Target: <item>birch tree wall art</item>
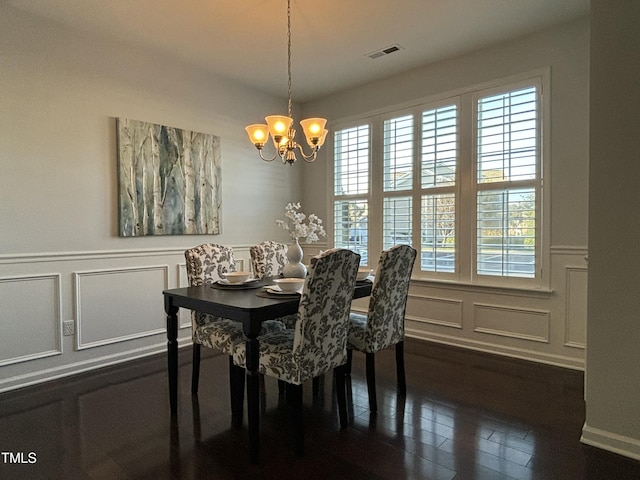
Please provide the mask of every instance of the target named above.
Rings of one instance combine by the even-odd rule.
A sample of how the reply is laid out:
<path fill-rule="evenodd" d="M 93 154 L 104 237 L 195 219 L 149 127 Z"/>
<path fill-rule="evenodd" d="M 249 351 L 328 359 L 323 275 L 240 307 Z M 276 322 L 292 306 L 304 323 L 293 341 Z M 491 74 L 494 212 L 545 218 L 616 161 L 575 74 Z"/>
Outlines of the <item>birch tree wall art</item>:
<path fill-rule="evenodd" d="M 119 165 L 119 214 L 120 236 L 172 235 L 195 234 L 219 234 L 221 214 L 221 169 L 220 140 L 217 136 L 118 117 L 117 124 Z"/>

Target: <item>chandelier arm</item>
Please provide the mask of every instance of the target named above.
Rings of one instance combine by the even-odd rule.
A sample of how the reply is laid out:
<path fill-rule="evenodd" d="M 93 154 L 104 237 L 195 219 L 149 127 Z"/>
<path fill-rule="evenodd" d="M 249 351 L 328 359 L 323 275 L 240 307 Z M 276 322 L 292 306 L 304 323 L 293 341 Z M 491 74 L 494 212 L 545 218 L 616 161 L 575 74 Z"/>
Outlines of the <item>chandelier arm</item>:
<path fill-rule="evenodd" d="M 316 160 L 317 153 L 319 149 L 318 147 L 314 147 L 311 152 L 311 153 L 307 155 L 304 151 L 302 145 L 296 143 L 295 146 L 299 151 L 303 159 L 308 163 L 310 163 Z"/>
<path fill-rule="evenodd" d="M 267 162 L 271 162 L 275 160 L 275 159 L 279 157 L 279 155 L 277 151 L 276 152 L 272 158 L 265 158 L 262 153 L 262 149 L 260 147 L 258 150 L 260 158 L 265 161 Z"/>

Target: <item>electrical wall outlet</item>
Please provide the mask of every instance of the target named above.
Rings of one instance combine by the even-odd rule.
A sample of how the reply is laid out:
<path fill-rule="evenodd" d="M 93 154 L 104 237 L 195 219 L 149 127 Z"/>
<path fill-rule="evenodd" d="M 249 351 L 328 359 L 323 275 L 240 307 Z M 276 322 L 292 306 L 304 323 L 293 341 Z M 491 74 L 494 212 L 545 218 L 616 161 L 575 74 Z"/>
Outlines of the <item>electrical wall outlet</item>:
<path fill-rule="evenodd" d="M 68 320 L 63 322 L 63 335 L 65 336 L 69 336 L 74 335 L 75 331 L 75 325 L 73 320 Z"/>

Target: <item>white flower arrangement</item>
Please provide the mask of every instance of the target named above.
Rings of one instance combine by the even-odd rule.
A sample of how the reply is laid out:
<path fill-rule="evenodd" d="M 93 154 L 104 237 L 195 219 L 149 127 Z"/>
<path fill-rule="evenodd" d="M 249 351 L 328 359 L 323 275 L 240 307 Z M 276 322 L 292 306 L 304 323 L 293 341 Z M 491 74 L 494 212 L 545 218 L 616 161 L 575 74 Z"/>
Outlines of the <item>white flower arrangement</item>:
<path fill-rule="evenodd" d="M 307 243 L 318 241 L 320 236 L 326 237 L 326 233 L 322 224 L 322 220 L 315 214 L 311 214 L 307 217 L 303 212 L 299 211 L 301 207 L 301 203 L 290 203 L 286 205 L 285 214 L 286 220 L 276 220 L 276 224 L 283 229 L 288 231 L 291 238 L 297 240 L 305 237 Z M 307 219 L 306 224 L 304 219 Z"/>

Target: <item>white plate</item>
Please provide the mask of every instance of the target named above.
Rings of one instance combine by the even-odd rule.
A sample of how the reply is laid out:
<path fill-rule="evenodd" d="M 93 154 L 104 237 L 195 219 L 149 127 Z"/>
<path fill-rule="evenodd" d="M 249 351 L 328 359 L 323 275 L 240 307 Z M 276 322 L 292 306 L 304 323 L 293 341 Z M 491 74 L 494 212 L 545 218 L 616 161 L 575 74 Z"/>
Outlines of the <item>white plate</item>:
<path fill-rule="evenodd" d="M 270 286 L 272 287 L 267 287 L 266 290 L 269 293 L 279 295 L 298 295 L 301 293 L 297 292 L 287 292 L 283 291 L 280 287 L 276 286 Z"/>
<path fill-rule="evenodd" d="M 237 285 L 241 285 L 258 281 L 260 279 L 256 278 L 252 278 L 242 282 L 232 282 L 227 279 L 222 279 L 218 280 L 218 283 L 225 285 L 232 285 L 230 286 Z"/>

